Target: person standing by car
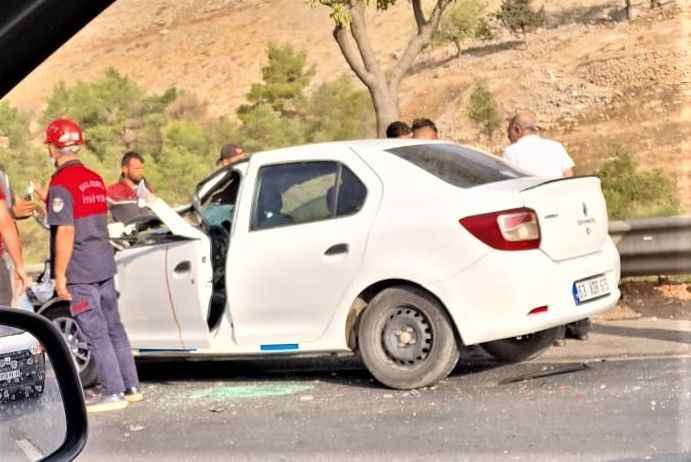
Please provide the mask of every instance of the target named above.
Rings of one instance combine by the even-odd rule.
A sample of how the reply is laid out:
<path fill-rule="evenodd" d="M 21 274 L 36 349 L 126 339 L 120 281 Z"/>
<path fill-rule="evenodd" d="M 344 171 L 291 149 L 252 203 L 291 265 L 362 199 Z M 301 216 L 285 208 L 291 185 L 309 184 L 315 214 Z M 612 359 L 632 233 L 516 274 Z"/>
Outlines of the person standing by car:
<path fill-rule="evenodd" d="M 399 121 L 395 121 L 388 126 L 386 130 L 386 134 L 387 138 L 412 138 L 412 131 L 410 127 L 405 122 Z"/>
<path fill-rule="evenodd" d="M 47 219 L 51 229 L 51 272 L 55 277 L 57 296 L 70 302 L 70 312 L 87 338 L 104 392 L 93 397 L 87 404 L 88 412 L 98 412 L 122 409 L 132 402 L 144 399 L 138 389 L 139 383 L 128 337 L 120 320 L 114 277 L 116 270 L 113 249 L 108 239 L 107 222 L 106 188 L 101 176 L 83 166 L 78 157 L 79 151 L 84 142 L 83 133 L 77 122 L 63 118 L 52 121 L 46 129 L 45 142 L 48 146 L 49 155 L 56 168 L 49 185 L 47 203 L 48 214 Z"/>
<path fill-rule="evenodd" d="M 556 141 L 543 138 L 539 135 L 535 116 L 531 112 L 523 111 L 515 114 L 508 122 L 507 135 L 511 143 L 504 151 L 503 156 L 505 160 L 533 175 L 548 178 L 573 177 L 575 164 L 562 144 Z M 557 345 L 564 345 L 563 337 L 567 334 L 572 337 L 586 341 L 591 325 L 590 319 L 584 319 L 567 325 L 562 339 L 557 341 Z"/>
<path fill-rule="evenodd" d="M 239 146 L 235 144 L 225 144 L 222 148 L 218 159 L 216 163 L 217 167 L 225 167 L 233 164 L 239 161 L 244 159 L 246 157 L 243 149 Z"/>
<path fill-rule="evenodd" d="M 15 267 L 14 262 L 9 252 L 2 252 L 2 244 L 0 241 L 0 294 L 0 304 L 7 305 L 15 305 L 16 298 L 20 295 L 24 287 L 23 281 L 12 277 L 15 272 Z M 2 193 L 8 211 L 19 238 L 19 231 L 16 225 L 16 220 L 22 220 L 32 216 L 35 209 L 34 204 L 30 201 L 16 198 L 12 190 L 9 177 L 5 172 L 3 166 L 0 166 L 0 193 Z M 9 293 L 9 302 L 6 294 Z"/>
<path fill-rule="evenodd" d="M 535 117 L 532 113 L 525 111 L 517 113 L 509 120 L 507 134 L 511 144 L 505 148 L 503 155 L 505 160 L 522 169 L 537 176 L 548 178 L 557 178 L 573 176 L 574 162 L 561 143 L 541 137 L 538 133 L 538 129 Z"/>
<path fill-rule="evenodd" d="M 119 181 L 109 186 L 107 190 L 107 201 L 109 210 L 114 221 L 119 222 L 126 223 L 139 217 L 149 215 L 147 209 L 139 206 L 137 190 L 143 182 L 147 190 L 152 191 L 144 176 L 144 160 L 142 156 L 136 152 L 132 151 L 128 151 L 123 156 L 121 160 L 121 172 Z"/>
<path fill-rule="evenodd" d="M 4 188 L 0 188 L 0 257 L 7 252 L 13 265 L 14 275 L 19 281 L 17 292 L 21 293 L 28 285 L 29 279 L 25 272 L 21 248 L 21 243 L 15 222 L 7 205 L 8 200 L 5 194 Z M 13 296 L 13 277 L 8 266 L 5 262 L 4 258 L 0 258 L 0 302 L 0 306 L 10 306 Z"/>
<path fill-rule="evenodd" d="M 412 126 L 413 138 L 418 139 L 430 140 L 434 140 L 438 139 L 438 130 L 434 122 L 427 118 L 419 118 L 414 120 Z"/>

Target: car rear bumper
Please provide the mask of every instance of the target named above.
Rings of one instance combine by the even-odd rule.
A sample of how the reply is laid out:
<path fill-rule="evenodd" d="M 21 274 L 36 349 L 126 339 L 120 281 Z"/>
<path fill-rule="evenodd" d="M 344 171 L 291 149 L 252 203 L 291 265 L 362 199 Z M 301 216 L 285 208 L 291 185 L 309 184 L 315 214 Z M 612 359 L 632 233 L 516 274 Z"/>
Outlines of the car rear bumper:
<path fill-rule="evenodd" d="M 430 288 L 442 301 L 449 311 L 465 344 L 469 345 L 531 333 L 587 318 L 607 310 L 615 306 L 620 297 L 619 285 L 620 271 L 619 256 L 613 242 L 608 238 L 600 252 L 556 263 L 539 250 L 516 252 L 492 251 L 464 271 L 445 281 L 431 284 Z M 611 292 L 606 296 L 596 300 L 577 305 L 573 295 L 573 282 L 601 274 L 605 274 Z M 531 315 L 527 314 L 536 307 L 548 306 L 547 312 Z"/>

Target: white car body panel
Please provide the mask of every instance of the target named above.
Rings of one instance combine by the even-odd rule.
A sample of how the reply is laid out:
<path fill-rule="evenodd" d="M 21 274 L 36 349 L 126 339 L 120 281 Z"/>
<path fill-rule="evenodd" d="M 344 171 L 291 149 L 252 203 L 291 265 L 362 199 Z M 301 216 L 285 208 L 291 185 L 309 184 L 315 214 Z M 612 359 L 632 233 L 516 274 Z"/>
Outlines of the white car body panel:
<path fill-rule="evenodd" d="M 597 178 L 581 178 L 547 183 L 544 179 L 526 177 L 464 189 L 445 182 L 409 162 L 382 150 L 420 143 L 414 140 L 372 140 L 303 146 L 256 154 L 248 161 L 234 167 L 242 176 L 233 218 L 225 270 L 227 302 L 221 322 L 210 331 L 206 323 L 212 289 L 211 244 L 205 233 L 179 215 L 191 208 L 174 210 L 158 198 L 149 205 L 179 240 L 155 246 L 126 249 L 117 253 L 122 316 L 135 351 L 146 356 L 247 355 L 286 352 L 295 353 L 336 352 L 349 350 L 347 325 L 351 307 L 364 289 L 383 281 L 395 280 L 418 285 L 437 297 L 451 316 L 464 343 L 468 345 L 530 333 L 582 319 L 610 308 L 618 301 L 619 257 L 606 232 L 606 210 Z M 369 194 L 362 209 L 354 215 L 254 231 L 250 227 L 259 171 L 265 165 L 308 161 L 338 161 L 350 168 L 366 186 Z M 521 207 L 532 207 L 538 214 L 543 233 L 541 249 L 527 251 L 501 251 L 490 248 L 464 229 L 458 220 L 468 216 Z M 574 281 L 605 273 L 613 291 L 606 297 L 577 307 L 571 292 Z M 348 244 L 348 253 L 328 256 L 323 253 L 334 244 Z M 531 308 L 548 305 L 548 312 L 528 317 Z M 588 202 L 586 215 L 582 203 Z"/>
<path fill-rule="evenodd" d="M 345 163 L 368 187 L 368 194 L 363 209 L 351 216 L 255 231 L 250 230 L 251 210 L 254 188 L 244 188 L 230 246 L 226 276 L 231 310 L 235 326 L 235 338 L 238 344 L 270 344 L 314 342 L 320 338 L 361 264 L 370 227 L 378 210 L 381 197 L 381 183 L 374 173 L 345 145 L 328 150 L 316 145 L 289 154 L 290 161 L 339 161 Z M 247 182 L 254 185 L 260 167 L 276 162 L 274 157 L 259 156 L 250 163 Z M 348 245 L 348 253 L 327 256 L 323 253 L 331 247 L 340 244 Z M 243 262 L 240 269 L 236 262 Z"/>

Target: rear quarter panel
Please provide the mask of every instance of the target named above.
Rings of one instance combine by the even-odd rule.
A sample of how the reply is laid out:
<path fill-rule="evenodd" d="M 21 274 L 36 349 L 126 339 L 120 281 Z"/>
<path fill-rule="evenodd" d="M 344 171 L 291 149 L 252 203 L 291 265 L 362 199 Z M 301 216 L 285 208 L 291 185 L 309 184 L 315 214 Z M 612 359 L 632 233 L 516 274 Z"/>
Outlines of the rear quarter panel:
<path fill-rule="evenodd" d="M 461 312 L 463 307 L 454 305 L 433 290 L 434 282 L 449 280 L 489 253 L 490 249 L 470 234 L 460 225 L 459 220 L 468 215 L 515 207 L 517 198 L 505 193 L 487 191 L 482 194 L 477 193 L 472 189 L 462 189 L 446 183 L 414 165 L 391 154 L 377 150 L 359 148 L 358 153 L 379 177 L 383 185 L 382 199 L 370 231 L 366 250 L 360 270 L 343 299 L 341 306 L 329 327 L 326 338 L 342 337 L 351 305 L 361 292 L 377 282 L 393 279 L 410 281 L 425 288 L 441 299 L 454 319 L 467 319 L 466 314 Z M 463 325 L 457 322 L 462 335 Z"/>

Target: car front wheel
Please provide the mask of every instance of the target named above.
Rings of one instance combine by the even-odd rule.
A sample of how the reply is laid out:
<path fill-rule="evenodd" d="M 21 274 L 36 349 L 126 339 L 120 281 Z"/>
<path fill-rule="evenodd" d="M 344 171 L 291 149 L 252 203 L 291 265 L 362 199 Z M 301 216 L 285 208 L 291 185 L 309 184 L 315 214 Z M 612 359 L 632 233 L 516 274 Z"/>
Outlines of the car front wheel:
<path fill-rule="evenodd" d="M 71 352 L 79 373 L 80 378 L 83 387 L 88 387 L 94 385 L 97 380 L 97 372 L 93 356 L 88 348 L 85 335 L 81 330 L 69 311 L 69 305 L 65 302 L 59 302 L 47 308 L 42 314 L 47 318 L 50 319 L 62 334 Z"/>
<path fill-rule="evenodd" d="M 408 286 L 385 289 L 373 298 L 361 317 L 358 328 L 358 344 L 360 354 L 367 368 L 378 381 L 389 387 L 397 389 L 413 389 L 432 385 L 447 377 L 459 360 L 459 349 L 450 320 L 445 311 L 436 300 L 423 291 L 413 287 Z"/>
<path fill-rule="evenodd" d="M 498 340 L 481 344 L 482 348 L 498 360 L 508 362 L 519 362 L 534 358 L 541 354 L 557 340 L 561 327 L 557 327 L 526 335 L 512 338 Z"/>

